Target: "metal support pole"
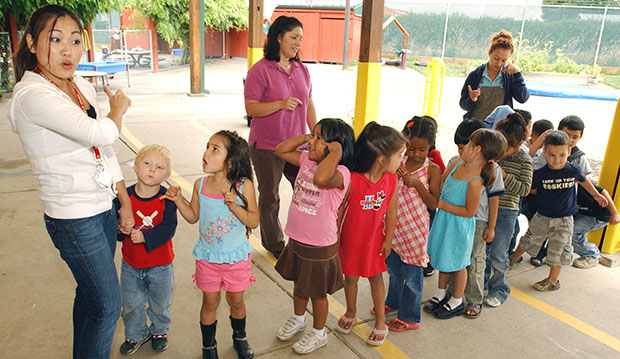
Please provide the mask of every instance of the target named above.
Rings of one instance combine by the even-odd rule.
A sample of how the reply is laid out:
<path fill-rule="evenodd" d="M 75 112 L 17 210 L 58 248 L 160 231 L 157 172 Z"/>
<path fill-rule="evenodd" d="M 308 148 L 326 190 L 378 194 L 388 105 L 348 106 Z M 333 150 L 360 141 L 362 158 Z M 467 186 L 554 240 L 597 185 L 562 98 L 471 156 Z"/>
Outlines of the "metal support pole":
<path fill-rule="evenodd" d="M 593 66 L 597 65 L 598 56 L 600 49 L 601 42 L 605 24 L 607 12 L 608 10 L 608 5 L 605 6 L 605 7 L 600 31 L 596 50 L 594 60 Z"/>
<path fill-rule="evenodd" d="M 450 8 L 450 2 L 447 3 L 446 12 L 446 17 L 445 21 L 443 38 L 442 51 L 441 58 L 443 62 L 444 59 L 445 51 L 447 32 L 448 22 L 449 18 Z"/>
<path fill-rule="evenodd" d="M 524 38 L 524 31 L 525 19 L 527 4 L 527 0 L 526 3 L 523 8 L 522 17 L 522 21 L 519 39 L 519 42 L 517 52 L 517 60 L 519 59 L 521 46 L 522 42 Z"/>
<path fill-rule="evenodd" d="M 350 14 L 350 0 L 346 0 L 345 10 L 344 29 L 343 55 L 343 70 L 346 70 L 348 65 L 348 54 L 349 36 Z"/>

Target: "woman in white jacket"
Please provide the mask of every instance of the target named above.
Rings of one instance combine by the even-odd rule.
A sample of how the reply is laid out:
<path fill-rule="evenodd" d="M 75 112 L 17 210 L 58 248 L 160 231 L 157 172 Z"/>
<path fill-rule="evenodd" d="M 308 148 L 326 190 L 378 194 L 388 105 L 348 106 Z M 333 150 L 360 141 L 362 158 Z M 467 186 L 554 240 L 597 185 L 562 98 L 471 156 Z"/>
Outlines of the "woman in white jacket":
<path fill-rule="evenodd" d="M 109 358 L 112 341 L 121 306 L 120 288 L 113 258 L 115 250 L 118 218 L 112 202 L 116 190 L 121 204 L 119 229 L 128 235 L 134 225 L 130 201 L 127 195 L 121 171 L 112 146 L 119 135 L 123 116 L 131 102 L 120 90 L 113 94 L 106 88 L 111 110 L 107 116 L 102 115 L 97 105 L 95 92 L 91 84 L 74 73 L 83 52 L 81 41 L 83 28 L 79 18 L 65 7 L 49 5 L 36 10 L 32 15 L 27 29 L 21 41 L 16 59 L 16 74 L 18 79 L 9 108 L 9 116 L 14 130 L 19 134 L 24 150 L 30 161 L 33 173 L 39 184 L 39 195 L 44 205 L 44 218 L 47 230 L 62 259 L 67 263 L 77 283 L 73 312 L 74 335 L 73 358 Z"/>

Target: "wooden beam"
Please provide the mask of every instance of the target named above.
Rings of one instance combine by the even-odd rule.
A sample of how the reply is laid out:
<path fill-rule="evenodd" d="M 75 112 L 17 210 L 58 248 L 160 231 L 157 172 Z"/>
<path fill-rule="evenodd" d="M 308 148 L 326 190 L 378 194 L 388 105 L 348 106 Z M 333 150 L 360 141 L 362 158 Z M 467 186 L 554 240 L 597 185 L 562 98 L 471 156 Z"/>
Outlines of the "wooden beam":
<path fill-rule="evenodd" d="M 90 25 L 89 23 L 86 28 L 88 39 L 90 43 L 90 47 L 88 51 L 88 56 L 89 62 L 91 62 L 95 61 L 94 36 L 91 23 Z"/>
<path fill-rule="evenodd" d="M 253 48 L 263 48 L 263 26 L 262 22 L 263 18 L 263 0 L 249 0 L 249 27 L 248 32 L 249 36 L 248 43 L 248 47 Z"/>
<path fill-rule="evenodd" d="M 189 25 L 190 29 L 189 38 L 190 64 L 190 94 L 200 94 L 202 90 L 201 75 L 202 70 L 200 67 L 201 46 L 200 42 L 202 41 L 204 34 L 200 34 L 200 21 L 204 21 L 200 17 L 200 2 L 203 0 L 190 0 L 189 7 Z"/>
<path fill-rule="evenodd" d="M 249 16 L 248 39 L 248 51 L 247 55 L 248 63 L 248 69 L 263 57 L 263 22 L 262 24 L 263 16 L 263 10 L 264 0 L 249 0 Z"/>
<path fill-rule="evenodd" d="M 382 35 L 383 28 L 384 0 L 364 0 L 363 5 L 360 48 L 360 53 L 359 62 L 380 62 L 381 55 Z"/>
<path fill-rule="evenodd" d="M 148 18 L 148 28 L 150 32 L 151 45 L 151 56 L 152 72 L 157 74 L 158 70 L 158 39 L 157 35 L 156 26 L 152 18 Z"/>

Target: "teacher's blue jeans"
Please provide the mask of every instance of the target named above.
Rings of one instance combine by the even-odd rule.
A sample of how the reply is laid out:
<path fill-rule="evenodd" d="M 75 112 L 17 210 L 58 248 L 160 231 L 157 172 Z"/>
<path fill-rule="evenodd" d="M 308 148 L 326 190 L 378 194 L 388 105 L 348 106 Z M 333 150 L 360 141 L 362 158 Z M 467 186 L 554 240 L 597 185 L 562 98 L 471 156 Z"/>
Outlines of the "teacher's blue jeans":
<path fill-rule="evenodd" d="M 515 229 L 515 224 L 520 210 L 515 210 L 499 208 L 495 229 L 495 236 L 493 241 L 487 245 L 487 252 L 485 276 L 485 285 L 488 289 L 488 296 L 496 298 L 502 303 L 507 299 L 510 294 L 511 288 L 506 279 L 506 277 L 509 267 L 508 251 L 513 233 Z M 491 269 L 493 270 L 492 276 Z"/>
<path fill-rule="evenodd" d="M 77 285 L 73 309 L 74 340 L 73 347 L 73 358 L 109 358 L 115 329 L 120 314 L 121 298 L 119 282 L 113 258 L 116 246 L 117 226 L 117 217 L 114 208 L 91 217 L 75 219 L 55 219 L 45 215 L 44 218 L 47 230 L 55 246 L 59 250 L 61 258 L 67 263 L 76 281 Z"/>

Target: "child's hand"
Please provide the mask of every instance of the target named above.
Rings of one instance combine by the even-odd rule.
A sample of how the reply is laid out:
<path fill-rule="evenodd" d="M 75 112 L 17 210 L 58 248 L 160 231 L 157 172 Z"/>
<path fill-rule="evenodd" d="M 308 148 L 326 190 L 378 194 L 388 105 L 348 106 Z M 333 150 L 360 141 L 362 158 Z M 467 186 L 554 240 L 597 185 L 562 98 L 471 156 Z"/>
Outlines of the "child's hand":
<path fill-rule="evenodd" d="M 302 135 L 304 136 L 304 143 L 306 143 L 312 138 L 312 134 L 311 133 L 309 134 Z"/>
<path fill-rule="evenodd" d="M 407 187 L 414 188 L 418 189 L 420 185 L 423 185 L 421 181 L 418 177 L 413 174 L 409 174 L 403 177 L 403 182 Z"/>
<path fill-rule="evenodd" d="M 181 194 L 181 190 L 180 186 L 170 186 L 167 190 L 165 194 L 160 197 L 160 201 L 161 200 L 167 199 L 175 203 L 182 198 Z"/>
<path fill-rule="evenodd" d="M 445 201 L 441 198 L 438 200 L 437 209 L 440 209 L 445 210 Z"/>
<path fill-rule="evenodd" d="M 484 239 L 486 243 L 490 243 L 494 240 L 495 232 L 494 228 L 487 227 L 483 234 L 483 239 Z"/>
<path fill-rule="evenodd" d="M 119 217 L 119 221 L 118 228 L 120 232 L 126 235 L 130 234 L 135 224 L 135 222 L 132 211 L 131 207 L 125 206 L 121 206 L 118 211 Z"/>
<path fill-rule="evenodd" d="M 402 177 L 406 176 L 408 172 L 405 165 L 403 164 L 401 164 L 396 173 L 398 177 Z"/>
<path fill-rule="evenodd" d="M 236 196 L 234 193 L 223 190 L 222 189 L 222 193 L 224 196 L 224 200 L 230 211 L 232 212 L 234 208 L 238 205 L 236 201 Z"/>
<path fill-rule="evenodd" d="M 142 231 L 135 229 L 134 228 L 131 232 L 130 237 L 131 241 L 135 244 L 145 243 L 145 240 Z"/>
<path fill-rule="evenodd" d="M 620 223 L 620 215 L 619 215 L 616 213 L 611 215 L 608 223 L 610 224 L 608 225 L 614 225 Z"/>
<path fill-rule="evenodd" d="M 342 154 L 342 147 L 340 143 L 336 141 L 334 141 L 332 142 L 327 143 L 327 148 L 329 152 L 330 153 L 334 152 Z"/>
<path fill-rule="evenodd" d="M 595 199 L 601 207 L 607 207 L 609 203 L 608 202 L 606 198 L 600 194 L 596 194 L 598 195 L 595 198 Z"/>
<path fill-rule="evenodd" d="M 384 241 L 380 249 L 379 255 L 385 258 L 387 258 L 387 256 L 389 256 L 391 249 L 391 242 L 385 241 Z"/>
<path fill-rule="evenodd" d="M 531 143 L 530 148 L 535 150 L 534 152 L 541 148 L 544 144 L 544 142 L 547 136 L 553 129 L 550 129 L 546 131 L 539 135 L 533 143 Z"/>

